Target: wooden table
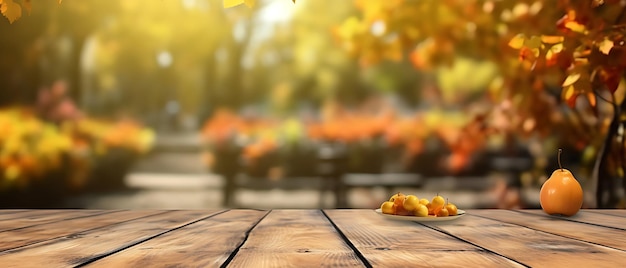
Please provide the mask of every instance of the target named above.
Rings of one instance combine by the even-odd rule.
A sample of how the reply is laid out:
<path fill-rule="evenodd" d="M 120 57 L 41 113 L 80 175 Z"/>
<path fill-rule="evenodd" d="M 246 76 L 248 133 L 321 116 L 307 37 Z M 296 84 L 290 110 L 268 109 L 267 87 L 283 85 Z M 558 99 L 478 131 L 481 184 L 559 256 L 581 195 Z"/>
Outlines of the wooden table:
<path fill-rule="evenodd" d="M 78 266 L 101 267 L 320 267 L 522 267 L 622 267 L 626 262 L 626 210 L 584 210 L 572 218 L 548 216 L 539 210 L 468 210 L 466 215 L 453 221 L 433 223 L 421 223 L 389 220 L 377 214 L 373 210 L 359 209 L 315 210 L 236 210 L 0 210 L 0 267 L 71 267 Z"/>

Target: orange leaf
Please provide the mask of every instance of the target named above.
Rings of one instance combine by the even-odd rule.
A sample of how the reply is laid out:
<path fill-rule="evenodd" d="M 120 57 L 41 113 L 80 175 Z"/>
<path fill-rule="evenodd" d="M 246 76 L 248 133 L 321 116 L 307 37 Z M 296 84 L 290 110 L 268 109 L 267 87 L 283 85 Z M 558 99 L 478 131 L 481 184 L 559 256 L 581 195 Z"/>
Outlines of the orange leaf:
<path fill-rule="evenodd" d="M 513 48 L 516 49 L 521 49 L 525 42 L 526 38 L 524 34 L 518 34 L 509 41 L 508 45 Z"/>
<path fill-rule="evenodd" d="M 22 14 L 22 10 L 20 5 L 14 2 L 14 0 L 3 0 L 3 4 L 0 8 L 1 13 L 8 19 L 11 24 L 15 21 L 20 18 Z"/>
<path fill-rule="evenodd" d="M 569 21 L 565 23 L 565 28 L 570 29 L 570 30 L 579 33 L 583 33 L 583 35 L 586 31 L 586 27 L 583 25 L 575 21 Z"/>
<path fill-rule="evenodd" d="M 564 41 L 564 37 L 562 36 L 556 36 L 542 35 L 541 37 L 541 41 L 544 43 L 549 44 L 553 44 L 560 43 Z"/>
<path fill-rule="evenodd" d="M 409 58 L 411 62 L 415 68 L 420 69 L 427 65 L 423 58 L 417 50 L 414 50 L 410 53 Z"/>
<path fill-rule="evenodd" d="M 596 97 L 594 93 L 590 92 L 589 91 L 586 95 L 590 105 L 595 108 L 597 103 Z"/>
<path fill-rule="evenodd" d="M 536 59 L 536 55 L 538 55 L 538 49 L 532 49 L 532 50 L 527 47 L 522 47 L 522 48 L 519 53 L 519 60 L 522 61 L 535 61 Z"/>

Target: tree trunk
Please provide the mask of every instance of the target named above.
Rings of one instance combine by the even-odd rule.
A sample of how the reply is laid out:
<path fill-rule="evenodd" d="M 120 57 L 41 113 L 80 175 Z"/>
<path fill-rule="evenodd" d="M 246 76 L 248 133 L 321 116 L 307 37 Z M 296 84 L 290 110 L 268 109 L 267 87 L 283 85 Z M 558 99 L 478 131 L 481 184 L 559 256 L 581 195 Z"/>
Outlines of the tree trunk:
<path fill-rule="evenodd" d="M 82 95 L 82 85 L 81 81 L 82 77 L 81 60 L 82 53 L 86 40 L 86 36 L 74 36 L 72 42 L 73 40 L 73 48 L 70 56 L 68 70 L 69 94 L 72 99 L 77 102 L 81 101 Z"/>
<path fill-rule="evenodd" d="M 624 146 L 624 134 L 619 132 L 620 126 L 625 127 L 626 122 L 621 121 L 622 112 L 626 111 L 626 101 L 622 101 L 620 105 L 616 103 L 613 105 L 614 111 L 609 128 L 601 149 L 597 157 L 594 172 L 596 176 L 597 185 L 596 192 L 596 206 L 599 208 L 614 208 L 618 206 L 622 197 L 621 192 L 626 190 L 626 184 L 624 176 L 624 172 L 616 172 L 618 168 L 624 168 L 625 163 Z M 621 134 L 621 142 L 618 146 L 614 146 L 619 137 Z M 612 160 L 620 166 L 611 166 L 610 163 Z"/>

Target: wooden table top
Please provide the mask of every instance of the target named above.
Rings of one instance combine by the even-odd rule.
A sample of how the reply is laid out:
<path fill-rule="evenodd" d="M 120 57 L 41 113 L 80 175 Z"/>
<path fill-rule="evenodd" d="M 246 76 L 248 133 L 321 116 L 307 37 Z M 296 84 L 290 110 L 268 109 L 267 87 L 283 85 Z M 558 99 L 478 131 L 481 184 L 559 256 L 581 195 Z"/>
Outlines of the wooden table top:
<path fill-rule="evenodd" d="M 347 267 L 612 267 L 620 267 L 626 263 L 626 210 L 583 210 L 573 217 L 567 218 L 546 215 L 540 210 L 468 210 L 465 215 L 452 221 L 427 223 L 390 220 L 368 209 L 292 210 L 235 210 L 0 210 L 0 267 L 221 267 Z"/>

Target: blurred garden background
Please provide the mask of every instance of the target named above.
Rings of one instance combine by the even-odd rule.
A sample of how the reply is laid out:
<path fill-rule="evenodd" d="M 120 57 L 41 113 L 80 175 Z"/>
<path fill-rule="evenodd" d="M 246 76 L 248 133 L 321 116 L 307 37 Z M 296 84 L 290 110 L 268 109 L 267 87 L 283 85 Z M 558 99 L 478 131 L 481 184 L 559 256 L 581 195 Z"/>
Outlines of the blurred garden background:
<path fill-rule="evenodd" d="M 558 168 L 557 151 L 562 147 L 561 166 L 572 171 L 585 190 L 585 207 L 626 207 L 624 172 L 626 168 L 626 109 L 624 79 L 626 64 L 626 1 L 620 0 L 244 0 L 80 0 L 53 1 L 0 0 L 0 187 L 0 208 L 206 208 L 229 207 L 274 208 L 374 208 L 398 190 L 428 198 L 440 193 L 462 208 L 538 208 L 540 185 Z"/>

